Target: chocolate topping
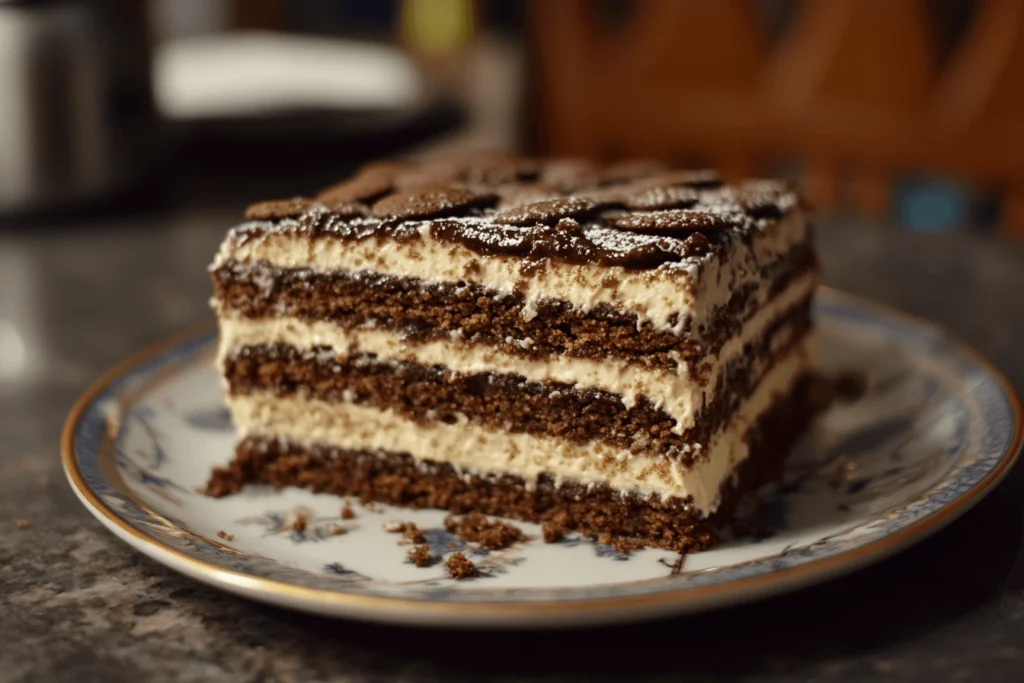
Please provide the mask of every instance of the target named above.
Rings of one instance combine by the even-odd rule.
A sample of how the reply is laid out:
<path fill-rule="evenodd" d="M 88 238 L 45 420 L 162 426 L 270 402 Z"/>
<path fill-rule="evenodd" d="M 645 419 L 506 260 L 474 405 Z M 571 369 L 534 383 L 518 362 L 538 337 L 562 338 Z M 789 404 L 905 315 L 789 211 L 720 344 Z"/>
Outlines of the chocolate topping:
<path fill-rule="evenodd" d="M 547 258 L 571 262 L 601 262 L 603 256 L 602 252 L 585 234 L 581 225 L 571 218 L 564 218 L 554 226 L 539 227 L 531 232 L 531 246 L 528 259 L 533 265 Z"/>
<path fill-rule="evenodd" d="M 396 178 L 400 174 L 409 171 L 412 167 L 411 162 L 396 160 L 389 160 L 385 159 L 369 163 L 363 166 L 357 175 L 361 176 L 376 175 L 392 178 Z"/>
<path fill-rule="evenodd" d="M 372 206 L 372 212 L 376 217 L 388 219 L 403 219 L 441 217 L 457 215 L 476 205 L 493 199 L 493 195 L 481 195 L 463 187 L 438 185 L 425 187 L 407 192 L 394 194 L 380 200 Z"/>
<path fill-rule="evenodd" d="M 710 206 L 719 206 L 724 208 L 740 210 L 755 218 L 776 219 L 784 215 L 784 211 L 780 204 L 785 195 L 793 193 L 793 189 L 787 184 L 779 181 L 757 180 L 744 183 L 738 187 L 723 187 L 713 191 L 705 193 L 703 201 Z"/>
<path fill-rule="evenodd" d="M 728 214 L 699 210 L 668 210 L 664 211 L 627 214 L 614 219 L 614 226 L 625 230 L 672 235 L 685 235 L 697 231 L 713 231 L 742 225 L 743 219 L 741 215 L 732 216 Z"/>
<path fill-rule="evenodd" d="M 399 189 L 413 189 L 427 185 L 441 183 L 463 183 L 471 185 L 495 186 L 516 181 L 536 178 L 538 170 L 537 162 L 525 158 L 500 154 L 478 154 L 437 159 L 422 163 L 419 167 L 407 169 L 395 177 L 395 186 Z"/>
<path fill-rule="evenodd" d="M 573 197 L 567 197 L 537 202 L 499 211 L 494 216 L 494 221 L 503 225 L 527 226 L 539 224 L 553 225 L 566 218 L 580 218 L 591 213 L 597 208 L 596 204 L 585 199 Z"/>
<path fill-rule="evenodd" d="M 317 195 L 317 199 L 324 204 L 342 204 L 356 202 L 371 201 L 386 194 L 392 190 L 394 186 L 392 173 L 385 171 L 365 171 L 351 179 L 337 184 L 325 189 Z"/>
<path fill-rule="evenodd" d="M 538 165 L 536 161 L 524 158 L 506 155 L 482 155 L 467 161 L 461 179 L 468 183 L 480 183 L 488 185 L 497 185 L 516 181 L 536 178 L 538 171 Z"/>
<path fill-rule="evenodd" d="M 692 207 L 698 202 L 699 196 L 694 190 L 685 187 L 674 186 L 670 187 L 651 187 L 647 189 L 638 189 L 626 195 L 624 203 L 627 208 L 638 210 L 660 210 Z"/>
<path fill-rule="evenodd" d="M 694 188 L 663 183 L 652 184 L 648 182 L 640 182 L 627 185 L 608 187 L 582 193 L 579 196 L 589 200 L 605 208 L 614 207 L 648 211 L 691 207 L 698 203 L 700 196 Z"/>
<path fill-rule="evenodd" d="M 321 203 L 332 215 L 338 218 L 349 218 L 364 217 L 369 215 L 370 211 L 369 207 L 365 204 L 357 202 L 333 201 L 325 201 Z"/>
<path fill-rule="evenodd" d="M 716 171 L 708 169 L 696 169 L 694 170 L 680 170 L 668 172 L 637 181 L 636 186 L 660 187 L 675 186 L 683 186 L 695 189 L 706 189 L 717 188 L 723 184 L 722 180 Z"/>
<path fill-rule="evenodd" d="M 275 230 L 310 233 L 313 237 L 354 240 L 381 237 L 392 239 L 418 239 L 428 233 L 437 240 L 455 243 L 482 255 L 500 254 L 525 258 L 531 266 L 540 266 L 545 259 L 645 269 L 703 257 L 769 227 L 800 203 L 794 190 L 783 182 L 755 181 L 724 187 L 716 172 L 708 170 L 668 170 L 658 162 L 638 161 L 605 166 L 581 159 L 532 160 L 513 156 L 492 154 L 439 159 L 426 162 L 379 162 L 366 167 L 351 179 L 326 189 L 313 200 L 299 198 L 253 205 L 246 213 L 251 220 L 282 221 L 275 225 L 251 224 L 235 229 L 235 238 L 241 241 Z"/>
<path fill-rule="evenodd" d="M 561 197 L 562 193 L 555 186 L 537 182 L 529 181 L 510 183 L 493 188 L 500 198 L 498 209 L 505 209 Z"/>
<path fill-rule="evenodd" d="M 251 205 L 245 211 L 246 218 L 253 220 L 270 220 L 299 217 L 308 210 L 316 206 L 316 202 L 300 197 L 295 198 L 265 201 Z"/>
<path fill-rule="evenodd" d="M 603 183 L 612 184 L 634 180 L 640 178 L 645 178 L 668 170 L 665 164 L 661 161 L 648 159 L 641 159 L 615 163 L 605 168 L 602 174 Z"/>
<path fill-rule="evenodd" d="M 461 164 L 443 159 L 425 163 L 418 167 L 410 169 L 396 176 L 395 181 L 395 189 L 399 191 L 412 190 L 437 184 L 450 183 L 457 183 L 461 178 Z"/>
<path fill-rule="evenodd" d="M 540 180 L 545 183 L 557 187 L 565 193 L 596 186 L 600 182 L 601 178 L 599 167 L 593 162 L 585 159 L 560 159 L 547 162 L 540 171 Z"/>

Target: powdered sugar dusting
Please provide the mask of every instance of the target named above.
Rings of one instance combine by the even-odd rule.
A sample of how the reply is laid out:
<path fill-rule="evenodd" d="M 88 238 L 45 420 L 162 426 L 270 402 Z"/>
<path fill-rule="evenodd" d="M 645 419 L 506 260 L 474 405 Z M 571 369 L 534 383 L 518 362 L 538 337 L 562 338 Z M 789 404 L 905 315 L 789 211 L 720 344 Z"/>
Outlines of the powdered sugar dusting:
<path fill-rule="evenodd" d="M 374 202 L 371 215 L 331 210 L 328 206 L 300 198 L 291 199 L 281 211 L 307 207 L 300 215 L 246 222 L 231 231 L 214 266 L 226 260 L 231 249 L 275 233 L 308 234 L 311 238 L 425 240 L 457 243 L 477 253 L 523 257 L 530 264 L 554 261 L 620 266 L 636 269 L 667 267 L 688 271 L 752 231 L 769 232 L 782 216 L 799 205 L 798 195 L 787 183 L 771 180 L 752 180 L 724 187 L 712 171 L 668 171 L 652 163 L 605 166 L 588 162 L 532 161 L 503 156 L 497 161 L 466 158 L 420 164 L 402 164 L 402 173 L 427 173 L 440 168 L 434 185 L 399 183 Z M 544 200 L 514 208 L 501 204 L 501 198 L 529 193 Z M 554 182 L 567 167 L 573 171 L 571 183 Z M 623 173 L 621 169 L 635 166 L 643 173 Z M 498 171 L 480 173 L 493 167 Z"/>

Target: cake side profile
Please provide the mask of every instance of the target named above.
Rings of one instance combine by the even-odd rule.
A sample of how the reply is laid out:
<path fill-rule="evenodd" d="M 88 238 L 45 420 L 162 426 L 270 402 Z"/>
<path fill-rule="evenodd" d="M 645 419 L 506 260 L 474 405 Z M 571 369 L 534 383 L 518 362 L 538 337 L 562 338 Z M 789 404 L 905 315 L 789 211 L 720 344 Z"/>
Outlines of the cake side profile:
<path fill-rule="evenodd" d="M 785 452 L 810 418 L 806 379 L 812 366 L 810 305 L 818 276 L 811 229 L 795 192 L 784 183 L 757 180 L 727 187 L 710 171 L 675 171 L 647 161 L 601 167 L 587 162 L 480 156 L 423 163 L 379 162 L 314 197 L 262 203 L 249 208 L 246 222 L 230 231 L 211 268 L 221 335 L 218 361 L 240 439 L 234 461 L 211 474 L 209 494 L 228 495 L 249 483 L 294 486 L 392 504 L 496 515 L 683 551 L 706 549 L 740 493 L 778 475 Z"/>

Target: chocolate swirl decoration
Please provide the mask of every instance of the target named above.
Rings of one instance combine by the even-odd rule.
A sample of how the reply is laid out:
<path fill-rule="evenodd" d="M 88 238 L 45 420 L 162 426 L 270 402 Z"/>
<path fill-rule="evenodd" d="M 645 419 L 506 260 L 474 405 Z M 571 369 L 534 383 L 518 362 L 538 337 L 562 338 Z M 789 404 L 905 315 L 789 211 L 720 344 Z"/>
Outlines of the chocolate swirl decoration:
<path fill-rule="evenodd" d="M 548 260 L 623 266 L 632 269 L 647 269 L 704 255 L 721 244 L 772 224 L 800 204 L 793 187 L 778 181 L 757 180 L 726 186 L 713 170 L 670 170 L 658 162 L 638 161 L 602 166 L 586 160 L 560 159 L 542 161 L 513 156 L 490 154 L 447 158 L 423 162 L 385 161 L 368 165 L 351 177 L 309 198 L 300 197 L 256 203 L 246 210 L 250 231 L 297 230 L 344 239 L 362 239 L 376 235 L 399 239 L 426 231 L 437 240 L 459 244 L 477 253 L 518 256 L 534 267 Z"/>

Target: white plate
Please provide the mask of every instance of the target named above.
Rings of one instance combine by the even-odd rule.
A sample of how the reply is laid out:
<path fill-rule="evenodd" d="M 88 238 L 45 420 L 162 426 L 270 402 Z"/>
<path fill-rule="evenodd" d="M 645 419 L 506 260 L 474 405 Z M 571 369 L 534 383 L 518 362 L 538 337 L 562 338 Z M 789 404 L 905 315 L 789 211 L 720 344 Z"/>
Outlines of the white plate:
<path fill-rule="evenodd" d="M 498 553 L 467 545 L 443 530 L 443 512 L 354 505 L 357 519 L 341 520 L 339 498 L 293 489 L 279 491 L 256 487 L 217 501 L 197 493 L 213 467 L 231 459 L 234 436 L 221 396 L 220 380 L 211 362 L 216 337 L 212 331 L 193 333 L 145 352 L 108 373 L 81 399 L 68 418 L 63 441 L 64 465 L 73 488 L 89 510 L 115 534 L 145 554 L 193 578 L 249 598 L 318 614 L 411 624 L 501 627 L 543 627 L 627 621 L 733 604 L 815 583 L 880 559 L 941 528 L 980 499 L 1007 472 L 1021 445 L 1021 406 L 1007 382 L 983 358 L 927 324 L 829 290 L 821 290 L 815 311 L 826 370 L 864 372 L 872 388 L 862 399 L 833 406 L 789 458 L 784 484 L 765 490 L 755 518 L 778 529 L 770 539 L 730 541 L 710 551 L 687 556 L 679 573 L 672 573 L 675 554 L 650 548 L 626 556 L 604 545 L 573 538 L 552 545 L 541 542 L 536 526 L 516 523 L 534 539 Z M 438 554 L 463 550 L 487 575 L 459 582 L 447 577 L 441 564 L 423 570 L 403 561 L 408 549 L 382 527 L 393 519 L 417 522 Z M 291 522 L 299 513 L 312 519 L 303 532 L 294 531 Z M 343 536 L 331 534 L 337 524 L 348 530 Z"/>

